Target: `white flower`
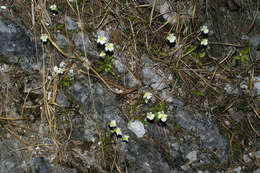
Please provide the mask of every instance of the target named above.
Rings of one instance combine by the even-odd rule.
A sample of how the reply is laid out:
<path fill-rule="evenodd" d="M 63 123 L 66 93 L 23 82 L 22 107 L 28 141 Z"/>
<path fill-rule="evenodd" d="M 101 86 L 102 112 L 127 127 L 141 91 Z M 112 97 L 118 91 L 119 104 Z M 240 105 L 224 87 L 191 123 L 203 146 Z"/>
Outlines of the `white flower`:
<path fill-rule="evenodd" d="M 7 6 L 1 6 L 0 8 L 4 10 L 8 9 L 5 7 Z"/>
<path fill-rule="evenodd" d="M 56 66 L 54 66 L 54 72 L 57 73 L 58 73 L 59 68 Z"/>
<path fill-rule="evenodd" d="M 169 34 L 167 38 L 167 39 L 170 43 L 174 43 L 176 40 L 176 36 L 173 34 Z"/>
<path fill-rule="evenodd" d="M 117 125 L 116 126 L 116 122 L 117 121 L 113 120 L 109 122 L 109 127 L 111 128 L 115 128 Z"/>
<path fill-rule="evenodd" d="M 71 78 L 72 77 L 74 76 L 74 72 L 73 69 L 70 69 L 68 74 Z"/>
<path fill-rule="evenodd" d="M 200 44 L 204 46 L 207 46 L 208 44 L 208 39 L 202 39 Z"/>
<path fill-rule="evenodd" d="M 64 73 L 64 69 L 63 68 L 59 68 L 58 70 L 58 74 L 63 74 Z"/>
<path fill-rule="evenodd" d="M 99 35 L 97 40 L 97 44 L 98 43 L 102 45 L 105 45 L 103 44 L 107 43 L 107 38 L 105 36 Z"/>
<path fill-rule="evenodd" d="M 50 6 L 51 11 L 56 12 L 58 12 L 58 9 L 56 4 L 54 4 Z"/>
<path fill-rule="evenodd" d="M 102 52 L 98 55 L 101 57 L 107 56 L 105 55 L 107 54 L 103 51 L 100 51 Z"/>
<path fill-rule="evenodd" d="M 207 26 L 205 25 L 201 27 L 201 32 L 204 34 L 208 34 L 209 30 Z"/>
<path fill-rule="evenodd" d="M 162 112 L 158 112 L 158 117 L 162 122 L 166 122 L 167 120 L 167 115 L 163 112 L 165 111 L 160 111 Z"/>
<path fill-rule="evenodd" d="M 117 129 L 113 129 L 115 130 L 113 131 L 117 136 L 118 137 L 122 136 L 122 133 L 120 128 L 115 128 Z"/>
<path fill-rule="evenodd" d="M 60 68 L 56 66 L 54 68 L 54 72 L 58 74 L 63 74 L 64 73 L 64 69 L 62 68 Z"/>
<path fill-rule="evenodd" d="M 124 135 L 122 138 L 122 139 L 124 142 L 128 142 L 129 140 L 129 136 L 128 135 Z"/>
<path fill-rule="evenodd" d="M 155 115 L 151 112 L 150 112 L 148 113 L 147 114 L 147 119 L 151 121 L 154 120 Z"/>
<path fill-rule="evenodd" d="M 47 42 L 48 38 L 47 34 L 42 34 L 40 38 L 42 41 L 43 42 Z"/>
<path fill-rule="evenodd" d="M 63 61 L 62 61 L 59 66 L 61 67 L 61 68 L 66 66 L 66 63 Z"/>
<path fill-rule="evenodd" d="M 112 43 L 106 43 L 105 46 L 105 50 L 111 52 L 115 51 L 114 50 L 114 44 Z"/>
<path fill-rule="evenodd" d="M 122 94 L 123 92 L 123 90 L 115 88 L 116 93 L 118 94 Z"/>
<path fill-rule="evenodd" d="M 148 102 L 151 98 L 152 97 L 152 93 L 148 92 L 144 92 L 146 93 L 144 94 L 143 98 L 145 101 L 145 103 L 149 103 Z"/>
<path fill-rule="evenodd" d="M 48 92 L 47 95 L 47 100 L 50 100 L 52 95 L 52 92 Z"/>

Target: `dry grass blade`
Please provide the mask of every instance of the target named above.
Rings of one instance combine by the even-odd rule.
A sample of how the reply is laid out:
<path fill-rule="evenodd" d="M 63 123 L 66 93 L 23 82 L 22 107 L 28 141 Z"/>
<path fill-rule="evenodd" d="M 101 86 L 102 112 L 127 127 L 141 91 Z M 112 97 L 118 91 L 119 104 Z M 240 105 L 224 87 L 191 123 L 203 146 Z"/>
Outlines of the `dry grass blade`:
<path fill-rule="evenodd" d="M 107 16 L 107 12 L 106 11 L 105 15 L 104 15 L 99 23 L 95 28 L 95 29 L 99 29 L 99 28 L 102 24 Z"/>
<path fill-rule="evenodd" d="M 253 126 L 250 119 L 250 115 L 248 113 L 247 115 L 247 119 L 249 123 L 249 124 L 252 129 L 256 134 L 258 136 L 260 136 L 260 135 L 257 131 Z"/>
<path fill-rule="evenodd" d="M 195 14 L 196 16 L 197 4 L 197 0 L 195 0 L 194 7 L 193 5 L 192 18 L 192 24 L 194 24 Z"/>
<path fill-rule="evenodd" d="M 30 145 L 27 141 L 23 140 L 22 137 L 18 135 L 13 131 L 8 128 L 4 128 L 12 135 L 19 141 L 26 145 Z"/>
<path fill-rule="evenodd" d="M 258 112 L 254 106 L 252 105 L 250 105 L 254 112 L 257 116 L 260 120 L 260 116 Z"/>
<path fill-rule="evenodd" d="M 21 120 L 26 120 L 26 118 L 16 118 L 8 117 L 4 117 L 0 116 L 0 120 L 14 121 Z"/>
<path fill-rule="evenodd" d="M 32 29 L 35 25 L 35 19 L 34 6 L 34 0 L 31 0 L 31 8 L 32 22 Z"/>
<path fill-rule="evenodd" d="M 257 1 L 257 6 L 256 13 L 252 22 L 247 29 L 245 33 L 246 34 L 248 34 L 250 32 L 254 25 L 259 12 L 259 1 Z"/>
<path fill-rule="evenodd" d="M 129 20 L 131 28 L 131 31 L 133 36 L 134 42 L 134 47 L 136 53 L 137 51 L 136 39 L 136 35 L 134 31 L 133 25 L 131 21 L 132 20 Z"/>
<path fill-rule="evenodd" d="M 153 15 L 157 1 L 158 0 L 154 0 L 153 3 L 152 9 L 150 14 L 149 23 L 149 27 L 151 27 L 152 19 L 153 19 Z"/>
<path fill-rule="evenodd" d="M 254 67 L 251 68 L 250 79 L 249 86 L 250 96 L 252 97 L 253 86 L 254 78 Z"/>
<path fill-rule="evenodd" d="M 220 61 L 218 65 L 219 65 L 221 64 L 225 61 L 232 55 L 234 51 L 231 49 L 227 54 L 227 56 L 226 56 Z"/>
<path fill-rule="evenodd" d="M 122 173 L 119 167 L 115 161 L 115 164 L 116 168 L 119 173 Z"/>
<path fill-rule="evenodd" d="M 217 91 L 217 89 L 210 85 L 207 81 L 203 76 L 198 74 L 195 70 L 189 67 L 183 60 L 179 59 L 184 65 L 194 73 L 202 80 L 203 80 L 203 81 L 205 84 L 216 92 L 219 93 L 219 91 Z"/>
<path fill-rule="evenodd" d="M 156 30 L 153 32 L 155 33 L 162 29 L 162 28 L 172 21 L 176 16 L 174 15 L 171 17 L 162 25 Z"/>

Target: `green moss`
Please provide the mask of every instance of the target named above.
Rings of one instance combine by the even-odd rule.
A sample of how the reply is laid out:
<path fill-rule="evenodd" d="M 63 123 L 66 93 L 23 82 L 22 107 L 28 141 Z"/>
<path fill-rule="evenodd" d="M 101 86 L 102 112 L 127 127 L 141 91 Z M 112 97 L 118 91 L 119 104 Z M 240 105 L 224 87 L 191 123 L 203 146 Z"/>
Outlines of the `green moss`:
<path fill-rule="evenodd" d="M 69 77 L 66 73 L 65 75 L 63 75 L 62 79 L 59 81 L 58 86 L 62 86 L 67 87 L 69 86 Z"/>
<path fill-rule="evenodd" d="M 238 55 L 233 56 L 233 59 L 240 61 L 242 65 L 244 65 L 250 61 L 250 57 L 249 52 L 250 54 L 250 48 L 248 47 L 240 50 Z"/>
<path fill-rule="evenodd" d="M 98 63 L 98 67 L 99 71 L 109 73 L 113 75 L 115 75 L 115 73 L 113 71 L 112 61 L 113 57 L 111 56 L 107 56 L 109 57 L 106 57 L 99 59 Z"/>

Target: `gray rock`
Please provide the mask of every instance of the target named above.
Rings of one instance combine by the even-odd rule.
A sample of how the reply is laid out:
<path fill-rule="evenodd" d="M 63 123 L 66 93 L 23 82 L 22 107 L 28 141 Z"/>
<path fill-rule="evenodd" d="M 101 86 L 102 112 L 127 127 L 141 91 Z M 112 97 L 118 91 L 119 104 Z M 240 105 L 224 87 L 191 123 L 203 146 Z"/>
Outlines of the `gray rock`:
<path fill-rule="evenodd" d="M 126 74 L 126 88 L 132 88 L 137 87 L 140 83 L 141 82 L 137 79 L 133 79 L 135 78 L 130 74 L 130 72 Z"/>
<path fill-rule="evenodd" d="M 256 151 L 256 156 L 259 160 L 260 158 L 260 150 L 258 151 Z"/>
<path fill-rule="evenodd" d="M 244 154 L 243 157 L 244 162 L 246 162 L 247 163 L 252 161 L 249 156 L 250 155 Z"/>
<path fill-rule="evenodd" d="M 154 64 L 148 57 L 144 56 L 143 55 L 142 59 L 144 63 L 143 65 L 142 72 L 142 76 L 141 74 L 142 80 L 142 81 L 146 86 L 150 86 L 154 89 L 157 90 L 161 90 L 165 88 L 166 87 L 166 83 L 163 81 L 163 77 L 164 75 L 162 71 L 160 75 L 157 73 L 156 72 L 154 68 Z"/>
<path fill-rule="evenodd" d="M 159 90 L 163 90 L 161 89 L 165 88 L 165 84 L 162 80 L 163 78 L 157 74 L 155 72 L 153 67 L 144 67 L 142 70 L 143 83 L 148 86 L 150 86 L 154 89 Z"/>
<path fill-rule="evenodd" d="M 220 134 L 218 129 L 217 126 L 208 120 L 202 118 L 201 115 L 197 114 L 178 108 L 175 115 L 174 114 L 177 123 L 183 128 L 192 133 L 195 135 L 199 136 L 201 141 L 202 146 L 212 150 L 215 150 L 215 152 L 220 161 L 224 161 L 226 159 L 227 155 L 228 144 L 225 138 Z"/>
<path fill-rule="evenodd" d="M 255 61 L 258 60 L 260 60 L 260 50 L 259 52 L 260 46 L 260 34 L 258 34 L 253 36 L 252 36 L 249 41 L 251 47 L 250 51 L 252 56 Z"/>
<path fill-rule="evenodd" d="M 24 171 L 20 168 L 19 167 L 22 163 L 21 159 L 19 158 L 17 154 L 10 150 L 9 149 L 10 146 L 7 146 L 0 141 L 0 152 L 1 150 L 0 159 L 0 173 L 5 173 L 10 172 L 21 173 Z"/>
<path fill-rule="evenodd" d="M 255 170 L 254 171 L 253 173 L 260 173 L 260 168 L 259 168 Z"/>
<path fill-rule="evenodd" d="M 68 168 L 63 166 L 56 168 L 53 170 L 53 172 L 58 173 L 77 173 L 77 170 L 73 168 L 72 170 L 72 168 Z"/>
<path fill-rule="evenodd" d="M 193 152 L 189 152 L 186 156 L 191 162 L 193 162 L 197 160 L 197 151 L 191 151 Z"/>
<path fill-rule="evenodd" d="M 44 90 L 40 89 L 42 85 L 41 80 L 37 74 L 37 76 L 35 75 L 31 75 L 27 77 L 26 77 L 24 81 L 24 91 L 22 92 L 27 93 L 41 94 L 44 92 L 42 91 Z M 37 88 L 39 89 L 36 89 Z"/>
<path fill-rule="evenodd" d="M 89 104 L 91 104 L 90 95 L 90 91 L 89 89 L 85 87 L 81 84 L 77 82 L 72 85 L 72 95 L 76 101 L 77 101 L 81 104 L 82 104 L 85 109 L 87 110 L 91 109 L 91 105 Z"/>
<path fill-rule="evenodd" d="M 240 173 L 242 169 L 240 165 L 239 167 L 234 168 L 233 171 L 237 173 Z"/>
<path fill-rule="evenodd" d="M 162 172 L 163 173 L 167 173 L 171 172 L 171 169 L 169 165 L 164 158 L 163 154 L 159 153 L 153 146 L 152 143 L 142 139 L 139 140 L 130 142 L 129 143 L 124 151 L 121 151 L 121 155 L 125 156 L 123 157 L 125 158 L 123 159 L 128 161 L 129 165 L 128 171 L 131 173 L 138 172 L 145 172 L 149 173 L 152 169 L 152 173 Z"/>
<path fill-rule="evenodd" d="M 137 120 L 136 120 L 132 122 L 129 122 L 128 125 L 128 129 L 132 131 L 134 134 L 135 132 L 135 135 L 139 138 L 143 137 L 144 133 L 145 135 L 145 130 L 142 122 L 141 122 Z"/>
<path fill-rule="evenodd" d="M 59 47 L 64 48 L 64 47 L 68 46 L 68 39 L 63 35 L 59 33 L 58 33 L 56 37 L 56 43 Z"/>
<path fill-rule="evenodd" d="M 89 39 L 88 35 L 85 34 L 81 32 L 80 32 L 76 34 L 73 38 L 74 43 L 76 47 L 82 51 L 87 51 L 85 52 L 92 55 L 96 55 L 98 54 L 94 51 L 93 47 L 94 47 L 90 40 Z M 83 45 L 84 43 L 84 47 Z"/>
<path fill-rule="evenodd" d="M 41 157 L 36 157 L 33 161 L 33 173 L 50 173 L 52 172 L 50 167 L 48 163 L 45 158 Z"/>
<path fill-rule="evenodd" d="M 95 135 L 99 135 L 97 133 L 96 126 L 97 126 L 95 122 L 89 117 L 84 118 L 86 119 L 81 118 L 77 118 L 73 120 L 73 128 L 74 126 L 72 133 L 72 138 L 77 140 L 85 142 L 92 143 L 95 141 Z"/>
<path fill-rule="evenodd" d="M 254 88 L 256 95 L 260 95 L 260 76 L 258 77 L 254 77 Z"/>
<path fill-rule="evenodd" d="M 113 59 L 112 62 L 115 68 L 115 69 L 118 73 L 122 73 L 126 71 L 125 70 L 124 63 L 123 65 L 121 61 L 117 59 Z"/>
<path fill-rule="evenodd" d="M 70 102 L 68 101 L 67 97 L 62 90 L 59 90 L 59 91 L 56 97 L 56 102 L 60 105 L 64 107 L 69 107 L 70 106 Z"/>
<path fill-rule="evenodd" d="M 65 20 L 67 27 L 67 29 L 70 31 L 76 30 L 78 28 L 78 24 L 73 20 L 72 21 L 71 17 L 67 16 L 66 15 Z"/>
<path fill-rule="evenodd" d="M 229 84 L 227 83 L 224 88 L 225 91 L 229 94 L 238 94 L 238 88 L 234 88 Z"/>
<path fill-rule="evenodd" d="M 32 71 L 33 67 L 37 62 L 37 57 L 42 57 L 40 56 L 41 52 L 41 48 L 39 47 L 38 46 L 38 51 L 36 54 L 36 49 L 34 43 L 22 28 L 21 26 L 20 26 L 16 23 L 10 20 L 10 18 L 4 15 L 0 14 L 0 43 L 1 41 L 0 48 L 0 61 L 5 62 L 12 63 L 16 63 L 20 64 L 23 70 L 28 71 Z"/>

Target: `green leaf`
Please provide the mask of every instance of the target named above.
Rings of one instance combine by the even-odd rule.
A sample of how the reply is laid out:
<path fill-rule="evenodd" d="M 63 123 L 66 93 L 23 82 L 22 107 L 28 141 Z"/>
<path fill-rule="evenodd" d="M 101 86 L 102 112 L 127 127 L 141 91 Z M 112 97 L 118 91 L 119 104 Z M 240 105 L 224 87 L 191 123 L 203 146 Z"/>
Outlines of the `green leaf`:
<path fill-rule="evenodd" d="M 54 30 L 57 31 L 63 30 L 61 29 L 65 26 L 63 24 L 59 24 L 57 25 L 56 25 Z"/>
<path fill-rule="evenodd" d="M 194 95 L 199 96 L 204 96 L 205 95 L 202 91 L 198 90 L 194 92 Z"/>
<path fill-rule="evenodd" d="M 164 56 L 168 56 L 168 54 L 164 52 L 159 52 L 159 57 Z"/>
<path fill-rule="evenodd" d="M 188 55 L 197 49 L 197 46 L 190 46 L 192 47 L 188 48 L 187 52 L 184 54 Z"/>
<path fill-rule="evenodd" d="M 202 58 L 203 58 L 207 55 L 206 54 L 205 52 L 201 52 L 200 54 L 199 52 L 199 57 Z"/>
<path fill-rule="evenodd" d="M 241 56 L 233 56 L 234 59 L 239 60 L 241 59 Z"/>
<path fill-rule="evenodd" d="M 248 55 L 250 50 L 249 46 L 248 48 L 245 48 L 241 50 L 241 54 L 244 55 Z"/>

